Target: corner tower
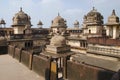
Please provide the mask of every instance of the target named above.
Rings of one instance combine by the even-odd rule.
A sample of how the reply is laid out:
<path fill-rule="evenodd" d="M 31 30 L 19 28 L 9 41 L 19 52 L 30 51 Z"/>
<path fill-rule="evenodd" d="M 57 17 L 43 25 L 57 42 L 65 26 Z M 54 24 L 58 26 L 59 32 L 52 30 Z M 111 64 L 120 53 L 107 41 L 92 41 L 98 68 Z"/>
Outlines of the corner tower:
<path fill-rule="evenodd" d="M 25 27 L 26 25 L 30 25 L 31 28 L 31 21 L 29 20 L 31 20 L 30 16 L 29 16 L 25 13 L 23 11 L 21 7 L 20 10 L 18 13 L 17 12 L 13 18 L 13 25 L 12 25 L 14 32 L 14 34 L 23 34 L 24 32 Z"/>
<path fill-rule="evenodd" d="M 119 31 L 120 29 L 119 17 L 116 15 L 115 10 L 113 10 L 111 16 L 108 17 L 108 22 L 106 24 L 106 30 L 107 36 L 109 36 L 114 39 L 118 38 L 120 35 Z"/>
<path fill-rule="evenodd" d="M 84 16 L 83 27 L 84 34 L 101 34 L 100 30 L 101 32 L 102 30 L 100 29 L 103 29 L 103 15 L 102 17 L 101 13 L 99 13 L 93 6 L 93 9 L 89 12 L 88 13 L 88 14 Z"/>

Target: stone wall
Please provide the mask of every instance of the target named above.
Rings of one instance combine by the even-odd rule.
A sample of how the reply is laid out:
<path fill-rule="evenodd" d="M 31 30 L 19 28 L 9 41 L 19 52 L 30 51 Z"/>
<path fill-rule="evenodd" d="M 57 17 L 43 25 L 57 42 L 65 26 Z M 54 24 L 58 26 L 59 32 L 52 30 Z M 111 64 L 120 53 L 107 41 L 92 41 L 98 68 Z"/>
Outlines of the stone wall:
<path fill-rule="evenodd" d="M 14 46 L 9 45 L 8 48 L 8 52 L 10 55 L 11 56 L 16 59 L 30 69 L 36 72 L 37 74 L 42 76 L 48 80 L 49 78 L 50 80 L 50 69 L 51 59 L 46 58 L 42 56 L 35 55 L 34 56 L 32 52 L 29 52 L 24 50 L 20 48 L 18 48 Z"/>
<path fill-rule="evenodd" d="M 14 52 L 15 46 L 13 46 L 9 45 L 8 48 L 8 54 L 12 56 L 14 55 Z"/>
<path fill-rule="evenodd" d="M 30 55 L 30 53 L 26 51 L 23 50 L 21 54 L 21 64 L 22 62 L 25 66 L 29 67 Z"/>
<path fill-rule="evenodd" d="M 22 49 L 18 48 L 15 48 L 15 58 L 20 61 L 21 61 L 21 57 Z"/>
<path fill-rule="evenodd" d="M 90 66 L 83 64 L 73 62 L 69 61 L 67 63 L 67 79 L 70 80 L 110 80 L 112 76 L 114 73 L 115 72 L 105 70 L 103 69 Z"/>
<path fill-rule="evenodd" d="M 37 74 L 45 77 L 48 71 L 49 74 L 49 69 L 48 69 L 50 65 L 49 60 L 40 56 L 34 55 L 33 57 L 32 70 L 36 72 Z"/>
<path fill-rule="evenodd" d="M 0 46 L 0 54 L 7 54 L 8 50 L 8 47 L 6 46 Z"/>

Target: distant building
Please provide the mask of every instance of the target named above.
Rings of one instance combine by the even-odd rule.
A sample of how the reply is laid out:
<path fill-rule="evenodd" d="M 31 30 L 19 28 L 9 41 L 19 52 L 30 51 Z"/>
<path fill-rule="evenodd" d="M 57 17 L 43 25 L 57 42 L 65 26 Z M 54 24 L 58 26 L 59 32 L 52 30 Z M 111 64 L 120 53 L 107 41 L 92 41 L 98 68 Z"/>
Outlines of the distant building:
<path fill-rule="evenodd" d="M 67 27 L 66 20 L 63 19 L 65 18 L 62 18 L 58 13 L 58 15 L 52 22 L 51 29 L 54 35 L 55 34 L 58 32 L 61 33 L 65 32 Z"/>

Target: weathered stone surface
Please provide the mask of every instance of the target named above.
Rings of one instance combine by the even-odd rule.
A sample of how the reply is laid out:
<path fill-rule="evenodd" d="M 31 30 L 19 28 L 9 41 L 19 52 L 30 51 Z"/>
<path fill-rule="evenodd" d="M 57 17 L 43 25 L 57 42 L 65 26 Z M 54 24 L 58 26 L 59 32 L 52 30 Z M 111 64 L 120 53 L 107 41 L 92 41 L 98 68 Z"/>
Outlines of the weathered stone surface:
<path fill-rule="evenodd" d="M 20 61 L 21 55 L 21 49 L 17 48 L 15 48 L 15 58 Z"/>
<path fill-rule="evenodd" d="M 70 80 L 110 80 L 113 74 L 113 72 L 98 68 L 97 68 L 90 66 L 82 64 L 80 64 L 73 62 L 68 61 L 67 64 L 67 78 Z"/>
<path fill-rule="evenodd" d="M 49 71 L 48 66 L 49 68 L 49 63 L 48 59 L 35 55 L 33 57 L 32 70 L 36 72 L 37 74 L 45 77 L 46 75 L 44 74 L 48 74 L 45 72 L 49 72 L 48 69 Z"/>
<path fill-rule="evenodd" d="M 14 46 L 9 46 L 8 49 L 8 54 L 12 56 L 13 56 L 14 52 Z"/>
<path fill-rule="evenodd" d="M 21 61 L 25 66 L 29 67 L 29 65 L 30 55 L 31 54 L 26 51 L 22 51 L 21 57 Z"/>
<path fill-rule="evenodd" d="M 7 54 L 8 52 L 8 47 L 6 46 L 0 46 L 0 54 Z"/>

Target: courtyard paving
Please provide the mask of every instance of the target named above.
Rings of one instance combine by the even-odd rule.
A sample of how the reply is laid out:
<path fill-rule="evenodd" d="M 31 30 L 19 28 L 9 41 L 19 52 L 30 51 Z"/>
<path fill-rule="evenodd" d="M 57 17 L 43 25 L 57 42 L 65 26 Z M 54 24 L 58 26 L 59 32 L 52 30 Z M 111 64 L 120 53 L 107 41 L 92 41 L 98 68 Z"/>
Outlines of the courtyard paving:
<path fill-rule="evenodd" d="M 27 67 L 20 63 L 15 59 L 8 55 L 0 55 L 0 80 L 46 80 L 44 78 L 38 75 L 34 72 L 28 69 Z"/>

